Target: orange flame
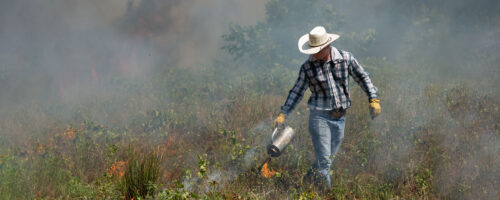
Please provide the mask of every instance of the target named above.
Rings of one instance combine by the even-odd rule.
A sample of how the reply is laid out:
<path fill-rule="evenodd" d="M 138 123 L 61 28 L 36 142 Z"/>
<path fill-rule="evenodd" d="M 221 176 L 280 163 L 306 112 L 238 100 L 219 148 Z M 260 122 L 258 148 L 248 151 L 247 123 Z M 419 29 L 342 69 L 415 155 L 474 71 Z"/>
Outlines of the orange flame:
<path fill-rule="evenodd" d="M 113 163 L 108 171 L 108 175 L 109 174 L 113 176 L 123 177 L 121 176 L 123 176 L 125 172 L 126 162 L 124 161 L 115 161 L 117 162 Z"/>
<path fill-rule="evenodd" d="M 75 138 L 75 134 L 76 130 L 68 128 L 64 133 L 64 136 L 66 140 L 73 140 Z"/>
<path fill-rule="evenodd" d="M 261 173 L 264 177 L 269 178 L 273 176 L 273 175 L 277 172 L 273 170 L 268 167 L 268 162 L 271 160 L 267 160 L 263 165 L 261 171 Z"/>
<path fill-rule="evenodd" d="M 98 82 L 98 76 L 96 71 L 94 62 L 92 61 L 92 57 L 90 53 L 88 55 L 88 59 L 91 66 L 91 75 L 94 82 Z"/>
<path fill-rule="evenodd" d="M 98 80 L 97 72 L 96 71 L 95 66 L 93 63 L 91 66 L 91 75 L 93 79 L 94 82 L 97 82 Z"/>

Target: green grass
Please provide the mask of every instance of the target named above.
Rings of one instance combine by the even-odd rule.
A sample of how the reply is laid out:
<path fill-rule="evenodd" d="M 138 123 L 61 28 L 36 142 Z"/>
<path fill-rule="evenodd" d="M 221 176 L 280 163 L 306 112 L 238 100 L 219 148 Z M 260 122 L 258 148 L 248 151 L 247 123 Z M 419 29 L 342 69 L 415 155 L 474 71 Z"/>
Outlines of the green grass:
<path fill-rule="evenodd" d="M 228 80 L 213 75 L 215 69 L 208 68 L 203 72 L 172 68 L 151 80 L 141 83 L 122 81 L 111 92 L 104 88 L 92 97 L 103 101 L 52 102 L 49 106 L 34 103 L 27 108 L 14 110 L 8 119 L 2 119 L 0 155 L 0 194 L 2 199 L 114 199 L 118 198 L 151 199 L 395 199 L 493 199 L 498 196 L 500 153 L 498 120 L 500 116 L 498 94 L 484 94 L 474 90 L 472 82 L 453 83 L 446 85 L 434 83 L 396 84 L 392 77 L 403 76 L 394 64 L 384 63 L 385 68 L 375 68 L 384 61 L 371 59 L 364 61 L 380 91 L 382 114 L 375 120 L 370 120 L 365 96 L 353 82 L 352 93 L 353 105 L 347 114 L 346 135 L 332 168 L 333 188 L 329 191 L 320 191 L 303 179 L 314 157 L 307 125 L 308 111 L 306 105 L 307 96 L 286 121 L 297 131 L 297 136 L 284 154 L 271 162 L 271 168 L 278 171 L 277 175 L 267 179 L 256 173 L 255 169 L 266 156 L 265 150 L 271 131 L 271 124 L 294 81 L 295 71 L 282 68 L 271 69 L 271 73 L 247 74 Z M 109 172 L 113 165 L 122 161 L 127 163 L 122 177 Z M 408 82 L 416 82 L 423 77 L 406 75 Z M 180 81 L 188 77 L 196 82 Z M 275 85 L 265 85 L 268 81 Z"/>
<path fill-rule="evenodd" d="M 132 154 L 129 158 L 126 167 L 125 171 L 120 183 L 123 187 L 122 191 L 125 195 L 125 199 L 136 199 L 140 198 L 153 197 L 158 189 L 158 184 L 161 177 L 161 164 L 162 158 L 161 154 L 156 151 L 151 151 L 146 154 L 141 156 Z"/>

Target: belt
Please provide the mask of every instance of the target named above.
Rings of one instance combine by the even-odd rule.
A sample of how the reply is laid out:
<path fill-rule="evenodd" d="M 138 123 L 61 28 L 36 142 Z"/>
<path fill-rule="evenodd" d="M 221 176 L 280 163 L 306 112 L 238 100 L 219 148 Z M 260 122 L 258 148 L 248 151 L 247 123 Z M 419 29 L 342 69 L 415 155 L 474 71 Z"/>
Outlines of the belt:
<path fill-rule="evenodd" d="M 327 111 L 328 115 L 332 116 L 332 118 L 337 119 L 338 119 L 345 115 L 346 110 L 344 109 L 337 109 L 333 110 Z"/>

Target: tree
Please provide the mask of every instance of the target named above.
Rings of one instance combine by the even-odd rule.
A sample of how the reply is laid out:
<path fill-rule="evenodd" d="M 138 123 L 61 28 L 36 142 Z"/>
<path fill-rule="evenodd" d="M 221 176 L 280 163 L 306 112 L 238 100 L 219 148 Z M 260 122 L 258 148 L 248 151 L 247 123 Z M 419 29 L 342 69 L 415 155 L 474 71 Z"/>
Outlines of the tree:
<path fill-rule="evenodd" d="M 235 24 L 230 24 L 228 33 L 222 36 L 226 44 L 221 48 L 234 57 L 234 60 L 238 60 L 250 65 L 255 68 L 260 69 L 269 69 L 270 66 L 282 65 L 288 68 L 296 68 L 305 61 L 305 57 L 298 52 L 297 43 L 299 37 L 310 30 L 317 25 L 321 25 L 325 27 L 327 31 L 343 35 L 341 43 L 351 47 L 356 50 L 360 50 L 374 39 L 375 31 L 372 29 L 360 34 L 351 33 L 347 34 L 343 34 L 339 31 L 344 23 L 342 14 L 333 9 L 333 4 L 324 0 L 270 0 L 266 5 L 266 20 L 251 26 L 243 26 Z"/>

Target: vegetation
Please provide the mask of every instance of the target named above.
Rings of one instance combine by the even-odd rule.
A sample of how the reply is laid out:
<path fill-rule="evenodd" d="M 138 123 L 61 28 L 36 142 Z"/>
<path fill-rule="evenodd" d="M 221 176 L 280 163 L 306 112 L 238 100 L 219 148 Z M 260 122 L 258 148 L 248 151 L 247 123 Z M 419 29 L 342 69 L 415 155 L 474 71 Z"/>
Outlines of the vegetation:
<path fill-rule="evenodd" d="M 372 121 L 368 113 L 366 97 L 358 86 L 351 87 L 353 103 L 347 114 L 345 138 L 332 168 L 333 189 L 322 192 L 303 178 L 314 158 L 312 145 L 307 129 L 308 110 L 305 101 L 298 106 L 286 121 L 297 131 L 297 136 L 283 154 L 270 162 L 270 167 L 276 171 L 271 178 L 264 178 L 256 169 L 267 157 L 265 147 L 269 141 L 272 118 L 276 116 L 297 76 L 297 68 L 304 57 L 294 52 L 296 38 L 315 23 L 324 23 L 329 30 L 340 29 L 345 22 L 338 10 L 319 0 L 271 0 L 267 5 L 267 19 L 254 26 L 231 25 L 228 33 L 222 37 L 227 41 L 222 50 L 235 57 L 237 61 L 221 59 L 200 68 L 190 69 L 167 66 L 147 80 L 113 79 L 101 84 L 106 85 L 88 96 L 85 101 L 40 103 L 34 102 L 18 108 L 10 108 L 8 117 L 0 119 L 0 199 L 495 199 L 499 197 L 500 173 L 500 101 L 498 89 L 494 87 L 498 82 L 498 49 L 493 48 L 481 56 L 466 59 L 462 64 L 481 72 L 481 79 L 454 79 L 453 73 L 436 66 L 447 62 L 426 56 L 433 43 L 421 44 L 407 51 L 430 59 L 406 59 L 407 55 L 393 55 L 393 59 L 370 54 L 373 50 L 373 44 L 384 30 L 368 29 L 358 33 L 345 33 L 346 37 L 339 46 L 354 53 L 369 72 L 380 92 L 382 115 Z M 442 15 L 434 12 L 434 3 L 426 2 L 419 6 L 396 3 L 398 9 L 407 9 L 410 14 L 400 19 L 411 28 L 427 23 L 435 23 Z M 438 40 L 445 36 L 426 30 L 424 34 L 406 36 L 417 41 Z M 493 27 L 489 34 L 498 34 L 500 29 L 499 14 L 477 15 L 479 19 L 491 18 Z M 325 12 L 333 20 L 318 21 L 310 20 Z M 425 14 L 430 21 L 415 21 Z M 314 13 L 309 18 L 300 16 L 304 13 Z M 381 2 L 391 3 L 400 2 L 388 0 Z M 462 65 L 458 70 L 467 70 Z"/>

